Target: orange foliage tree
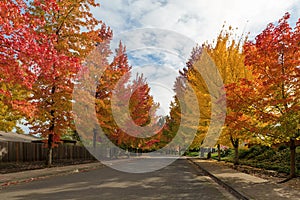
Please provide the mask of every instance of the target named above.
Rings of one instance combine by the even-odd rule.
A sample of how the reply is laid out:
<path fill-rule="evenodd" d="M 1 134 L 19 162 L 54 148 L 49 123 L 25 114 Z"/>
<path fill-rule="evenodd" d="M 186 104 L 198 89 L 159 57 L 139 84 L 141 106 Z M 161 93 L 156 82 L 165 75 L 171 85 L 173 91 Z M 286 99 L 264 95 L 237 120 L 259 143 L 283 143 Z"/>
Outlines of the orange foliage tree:
<path fill-rule="evenodd" d="M 139 127 L 147 129 L 147 126 L 154 124 L 155 128 L 157 120 L 156 112 L 159 105 L 154 102 L 153 98 L 150 94 L 150 88 L 143 76 L 137 74 L 135 79 L 131 82 L 130 80 L 131 74 L 131 67 L 128 62 L 126 50 L 121 41 L 112 62 L 112 63 L 106 66 L 104 71 L 99 79 L 96 91 L 96 112 L 99 123 L 106 136 L 116 145 L 124 149 L 131 150 L 141 149 L 145 148 L 149 149 L 153 142 L 156 136 L 150 137 L 145 136 L 149 133 L 139 131 Z M 148 129 L 150 131 L 154 129 Z M 140 134 L 146 134 L 144 136 Z"/>
<path fill-rule="evenodd" d="M 251 83 L 251 87 L 256 91 L 254 96 L 250 97 L 252 100 L 252 106 L 255 110 L 256 118 L 260 120 L 264 126 L 262 127 L 263 131 L 263 140 L 268 140 L 269 144 L 290 141 L 291 161 L 290 177 L 295 177 L 295 140 L 300 137 L 297 133 L 296 129 L 300 114 L 299 96 L 300 92 L 299 85 L 300 80 L 299 75 L 300 57 L 300 20 L 298 21 L 294 30 L 289 24 L 290 13 L 286 13 L 283 18 L 280 19 L 277 24 L 270 23 L 264 31 L 255 37 L 255 41 L 250 41 L 246 43 L 244 47 L 245 55 L 245 64 L 251 67 L 253 74 L 255 80 Z"/>

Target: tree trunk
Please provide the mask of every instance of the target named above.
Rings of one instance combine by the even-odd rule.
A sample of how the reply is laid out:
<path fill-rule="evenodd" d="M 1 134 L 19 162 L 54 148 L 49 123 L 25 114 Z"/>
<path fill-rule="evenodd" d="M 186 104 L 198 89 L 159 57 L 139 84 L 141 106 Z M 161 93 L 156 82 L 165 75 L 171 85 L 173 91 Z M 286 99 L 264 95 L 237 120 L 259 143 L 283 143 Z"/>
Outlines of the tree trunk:
<path fill-rule="evenodd" d="M 221 159 L 220 148 L 220 144 L 217 145 L 218 151 L 218 161 L 222 160 Z"/>
<path fill-rule="evenodd" d="M 52 158 L 53 142 L 53 134 L 49 134 L 48 137 L 48 148 L 46 160 L 46 166 L 50 167 L 52 164 Z"/>
<path fill-rule="evenodd" d="M 290 140 L 290 178 L 295 178 L 296 176 L 296 152 L 295 139 L 293 138 L 291 139 Z"/>
<path fill-rule="evenodd" d="M 235 153 L 234 160 L 234 166 L 240 165 L 239 164 L 239 154 L 238 149 L 239 151 L 238 147 L 239 149 L 239 139 L 234 139 L 231 135 L 230 138 L 232 144 L 234 148 Z"/>
<path fill-rule="evenodd" d="M 48 150 L 46 160 L 46 166 L 50 167 L 52 164 L 52 154 L 54 138 L 55 119 L 55 110 L 53 109 L 51 109 L 50 114 L 52 118 L 50 123 L 51 123 L 50 127 L 49 127 L 48 144 Z M 56 86 L 54 85 L 51 90 L 51 95 L 54 95 L 56 90 Z M 52 108 L 54 104 L 54 100 L 52 99 L 51 99 L 50 105 Z"/>
<path fill-rule="evenodd" d="M 93 132 L 93 148 L 95 151 L 96 147 L 96 143 L 97 135 L 97 131 L 94 127 Z"/>
<path fill-rule="evenodd" d="M 238 150 L 239 145 L 237 144 L 235 144 L 234 147 L 235 152 L 234 163 L 235 167 L 237 165 L 239 165 L 239 150 L 238 152 L 239 148 Z"/>

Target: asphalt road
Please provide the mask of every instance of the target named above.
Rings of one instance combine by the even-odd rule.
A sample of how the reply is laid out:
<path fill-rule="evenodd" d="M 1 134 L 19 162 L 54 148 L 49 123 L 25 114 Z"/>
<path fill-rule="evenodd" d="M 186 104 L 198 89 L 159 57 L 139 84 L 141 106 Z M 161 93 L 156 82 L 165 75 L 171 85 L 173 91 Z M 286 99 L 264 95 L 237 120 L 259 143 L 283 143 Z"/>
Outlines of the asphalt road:
<path fill-rule="evenodd" d="M 186 199 L 208 199 L 214 200 L 235 199 L 228 192 L 212 181 L 209 177 L 205 176 L 185 159 L 180 159 L 170 165 L 160 170 L 148 173 L 135 174 L 122 172 L 114 170 L 108 167 L 104 167 L 91 171 L 52 177 L 42 180 L 35 181 L 28 183 L 23 183 L 18 185 L 10 186 L 0 191 L 0 200 L 16 199 L 20 200 L 25 199 L 35 200 L 52 199 L 70 199 L 79 200 L 92 199 L 111 200 L 116 199 L 120 200 L 127 199 Z M 153 161 L 149 160 L 149 164 Z"/>

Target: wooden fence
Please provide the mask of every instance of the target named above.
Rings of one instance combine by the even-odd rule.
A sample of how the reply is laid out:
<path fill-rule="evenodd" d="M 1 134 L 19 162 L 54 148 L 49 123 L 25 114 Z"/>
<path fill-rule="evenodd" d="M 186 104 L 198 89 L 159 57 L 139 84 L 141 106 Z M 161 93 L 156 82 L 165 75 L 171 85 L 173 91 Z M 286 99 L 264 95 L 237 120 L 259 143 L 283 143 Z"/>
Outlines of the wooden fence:
<path fill-rule="evenodd" d="M 43 161 L 46 159 L 47 149 L 44 144 L 36 143 L 13 142 L 0 142 L 0 162 L 26 162 Z M 74 160 L 78 159 L 87 160 L 94 159 L 94 157 L 90 154 L 86 148 L 82 146 L 62 144 L 53 149 L 53 160 L 61 160 L 65 159 Z"/>

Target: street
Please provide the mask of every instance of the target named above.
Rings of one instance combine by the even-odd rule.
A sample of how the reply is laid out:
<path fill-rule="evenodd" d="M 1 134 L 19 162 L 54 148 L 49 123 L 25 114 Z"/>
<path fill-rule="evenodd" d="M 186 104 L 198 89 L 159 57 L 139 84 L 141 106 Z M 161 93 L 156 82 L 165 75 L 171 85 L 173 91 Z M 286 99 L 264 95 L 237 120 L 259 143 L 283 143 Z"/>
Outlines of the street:
<path fill-rule="evenodd" d="M 203 175 L 202 172 L 189 163 L 187 159 L 179 159 L 170 165 L 160 170 L 148 173 L 135 174 L 116 171 L 108 167 L 104 167 L 94 170 L 72 174 L 52 177 L 28 183 L 24 183 L 17 185 L 12 185 L 0 191 L 0 195 L 1 199 L 16 199 L 20 200 L 25 199 L 37 200 L 44 199 L 102 199 L 106 200 L 117 199 L 213 199 L 235 199 L 226 191 L 214 182 L 208 177 Z M 154 161 L 149 160 L 149 164 Z"/>

